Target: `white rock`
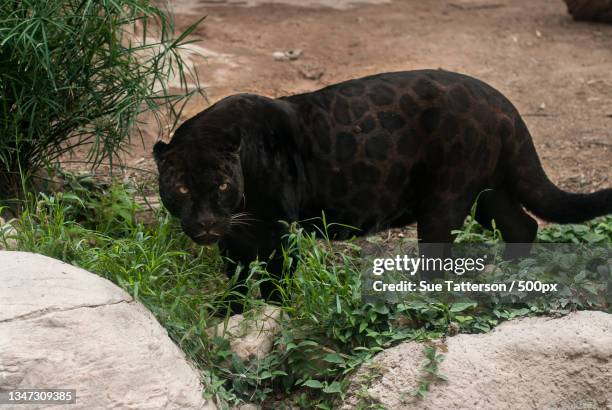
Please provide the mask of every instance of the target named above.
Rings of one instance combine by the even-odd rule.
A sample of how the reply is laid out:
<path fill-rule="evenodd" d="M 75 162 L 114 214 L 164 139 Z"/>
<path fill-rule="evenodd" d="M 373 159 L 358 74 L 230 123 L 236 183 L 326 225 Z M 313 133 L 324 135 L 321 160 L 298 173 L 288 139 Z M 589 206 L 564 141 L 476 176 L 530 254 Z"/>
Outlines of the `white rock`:
<path fill-rule="evenodd" d="M 343 405 L 343 409 L 351 409 L 366 401 L 379 402 L 388 409 L 457 409 L 608 408 L 612 401 L 612 315 L 602 312 L 576 312 L 560 319 L 544 317 L 522 319 L 504 323 L 488 334 L 469 335 L 463 334 L 447 339 L 448 351 L 439 371 L 448 377 L 448 382 L 433 382 L 425 399 L 417 399 L 411 395 L 423 377 L 423 345 L 416 342 L 407 342 L 387 350 L 376 356 L 373 362 L 359 370 L 353 380 L 352 388 Z"/>
<path fill-rule="evenodd" d="M 255 405 L 257 404 L 248 403 L 247 404 L 243 404 L 239 406 L 234 408 L 233 410 L 261 410 L 261 406 Z"/>
<path fill-rule="evenodd" d="M 285 61 L 289 60 L 288 56 L 286 56 L 284 52 L 280 51 L 277 51 L 272 54 L 272 55 L 275 60 L 280 61 Z"/>
<path fill-rule="evenodd" d="M 277 51 L 272 54 L 273 58 L 278 61 L 284 61 L 295 60 L 299 58 L 300 58 L 303 53 L 303 50 L 299 49 L 291 49 L 289 50 L 281 51 Z"/>
<path fill-rule="evenodd" d="M 264 357 L 273 350 L 274 339 L 279 333 L 281 329 L 281 308 L 268 305 L 260 310 L 243 314 L 231 316 L 228 321 L 227 326 L 223 323 L 207 330 L 209 336 L 217 335 L 226 338 L 230 341 L 230 347 L 233 352 L 244 361 L 249 361 L 255 358 L 260 359 Z"/>
<path fill-rule="evenodd" d="M 169 338 L 166 332 L 147 309 L 109 281 L 86 271 L 47 257 L 29 253 L 0 251 L 0 385 L 0 389 L 35 388 L 53 388 L 76 389 L 77 403 L 66 407 L 72 409 L 117 408 L 130 409 L 216 409 L 215 405 L 203 399 L 199 374 L 187 361 L 184 354 Z M 26 408 L 48 408 L 48 404 Z M 26 407 L 16 404 L 17 410 Z"/>
<path fill-rule="evenodd" d="M 15 223 L 14 220 L 7 222 L 0 216 L 0 250 L 11 250 L 17 248 L 17 232 L 13 225 Z"/>

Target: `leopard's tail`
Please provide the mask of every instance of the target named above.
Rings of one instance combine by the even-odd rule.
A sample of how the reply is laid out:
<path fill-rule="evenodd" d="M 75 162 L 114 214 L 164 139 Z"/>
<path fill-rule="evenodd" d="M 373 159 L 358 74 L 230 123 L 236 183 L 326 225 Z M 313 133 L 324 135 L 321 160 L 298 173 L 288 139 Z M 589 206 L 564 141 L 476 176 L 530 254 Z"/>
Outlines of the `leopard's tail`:
<path fill-rule="evenodd" d="M 520 151 L 519 157 L 516 156 L 511 177 L 519 200 L 525 207 L 539 217 L 550 222 L 565 223 L 580 223 L 604 215 L 612 214 L 612 189 L 605 189 L 586 194 L 568 192 L 559 188 L 551 182 L 543 169 L 530 136 L 522 141 L 524 145 Z"/>

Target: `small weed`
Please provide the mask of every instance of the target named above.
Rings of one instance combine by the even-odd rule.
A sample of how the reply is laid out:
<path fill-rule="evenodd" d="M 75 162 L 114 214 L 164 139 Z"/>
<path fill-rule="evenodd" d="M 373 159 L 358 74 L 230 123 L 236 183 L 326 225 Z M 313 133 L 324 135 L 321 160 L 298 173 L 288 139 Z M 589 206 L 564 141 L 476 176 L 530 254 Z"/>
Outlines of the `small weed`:
<path fill-rule="evenodd" d="M 413 396 L 421 399 L 425 398 L 430 390 L 431 384 L 437 381 L 446 381 L 448 380 L 446 376 L 440 373 L 439 367 L 446 357 L 442 354 L 438 354 L 439 345 L 430 342 L 426 343 L 423 351 L 426 359 L 423 365 L 424 377 L 419 381 L 417 389 L 410 394 Z"/>
<path fill-rule="evenodd" d="M 368 390 L 371 387 L 372 383 L 380 379 L 384 373 L 384 368 L 378 363 L 373 362 L 369 363 L 365 363 L 362 370 L 359 374 L 359 378 L 353 381 L 359 385 L 355 394 L 359 401 L 355 407 L 359 410 L 382 410 L 386 408 L 376 399 L 372 398 Z"/>

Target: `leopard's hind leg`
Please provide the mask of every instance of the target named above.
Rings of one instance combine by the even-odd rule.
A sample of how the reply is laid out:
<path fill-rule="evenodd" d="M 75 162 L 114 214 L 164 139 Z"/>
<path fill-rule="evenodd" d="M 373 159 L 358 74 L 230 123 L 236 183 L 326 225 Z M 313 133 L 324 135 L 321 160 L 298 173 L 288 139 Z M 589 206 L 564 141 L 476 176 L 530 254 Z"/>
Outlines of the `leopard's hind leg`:
<path fill-rule="evenodd" d="M 504 254 L 504 258 L 508 259 L 512 259 L 528 255 L 537 233 L 538 225 L 535 219 L 525 212 L 519 201 L 503 190 L 488 190 L 482 192 L 478 199 L 476 210 L 476 220 L 484 227 L 488 229 L 493 229 L 492 221 L 494 220 L 496 228 L 501 232 L 503 240 L 507 243 Z"/>

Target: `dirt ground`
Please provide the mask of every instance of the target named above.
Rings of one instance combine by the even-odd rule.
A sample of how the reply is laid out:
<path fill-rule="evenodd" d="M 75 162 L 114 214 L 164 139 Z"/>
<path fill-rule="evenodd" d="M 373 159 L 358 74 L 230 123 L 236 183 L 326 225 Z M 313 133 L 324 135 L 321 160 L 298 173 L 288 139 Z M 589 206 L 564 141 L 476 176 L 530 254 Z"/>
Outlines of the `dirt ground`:
<path fill-rule="evenodd" d="M 270 0 L 262 5 L 256 0 L 171 0 L 176 14 L 177 27 L 184 28 L 203 15 L 208 16 L 194 36 L 200 39 L 191 49 L 207 57 L 191 55 L 190 59 L 207 89 L 210 103 L 237 92 L 253 92 L 275 97 L 288 94 L 314 90 L 335 82 L 380 72 L 426 68 L 440 68 L 465 73 L 482 79 L 500 90 L 513 101 L 527 121 L 545 168 L 551 179 L 564 189 L 585 192 L 612 186 L 612 25 L 573 22 L 562 0 L 361 0 L 352 3 L 348 0 Z M 146 135 L 145 144 L 135 143 L 127 163 L 155 171 L 150 151 L 156 137 L 152 132 Z M 300 49 L 304 53 L 295 61 L 275 61 L 273 52 Z M 185 112 L 187 118 L 206 108 L 209 104 L 198 98 L 192 101 Z"/>

